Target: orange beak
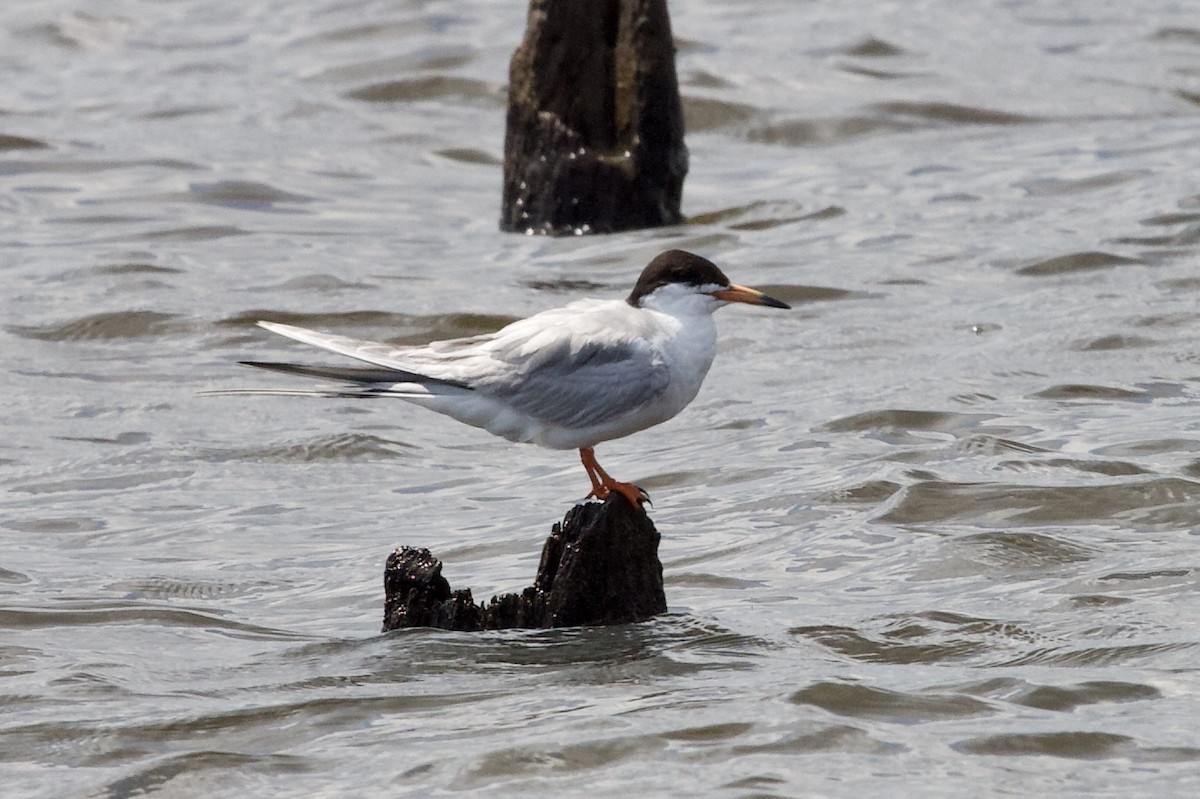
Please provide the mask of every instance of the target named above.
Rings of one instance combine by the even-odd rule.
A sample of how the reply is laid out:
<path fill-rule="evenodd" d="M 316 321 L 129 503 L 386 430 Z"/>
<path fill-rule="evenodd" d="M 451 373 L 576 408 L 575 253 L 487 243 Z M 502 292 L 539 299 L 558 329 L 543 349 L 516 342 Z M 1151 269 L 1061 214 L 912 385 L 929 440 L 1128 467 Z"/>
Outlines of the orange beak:
<path fill-rule="evenodd" d="M 719 290 L 712 293 L 715 298 L 728 302 L 738 302 L 784 309 L 790 309 L 790 306 L 783 302 L 768 296 L 757 290 L 732 283 L 728 288 Z"/>

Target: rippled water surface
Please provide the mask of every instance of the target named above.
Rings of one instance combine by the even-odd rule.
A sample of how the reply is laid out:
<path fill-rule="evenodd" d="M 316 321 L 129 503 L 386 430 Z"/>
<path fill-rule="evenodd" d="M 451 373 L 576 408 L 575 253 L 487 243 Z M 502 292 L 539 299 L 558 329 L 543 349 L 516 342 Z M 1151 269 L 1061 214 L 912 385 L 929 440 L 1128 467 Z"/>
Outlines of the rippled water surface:
<path fill-rule="evenodd" d="M 0 541 L 0 763 L 6 797 L 493 795 L 497 796 L 1196 796 L 1200 789 L 1200 138 L 1200 20 L 1190 2 L 674 3 L 691 156 L 682 227 L 601 238 L 539 239 L 498 233 L 506 64 L 525 22 L 521 2 L 261 2 L 9 0 L 0 14 L 0 365 Z M 298 357 L 303 348 L 253 328 L 260 317 L 400 343 L 471 334 L 581 296 L 622 296 L 646 260 L 668 246 L 692 249 L 796 306 L 791 313 L 736 307 L 721 312 L 722 352 L 697 402 L 672 422 L 599 449 L 605 467 L 653 493 L 671 613 L 649 623 L 617 628 L 465 635 L 420 630 L 380 636 L 382 561 L 397 544 L 426 545 L 445 560 L 447 577 L 483 598 L 530 583 L 546 532 L 588 485 L 574 454 L 519 447 L 406 405 L 195 396 L 256 382 L 235 360 Z"/>

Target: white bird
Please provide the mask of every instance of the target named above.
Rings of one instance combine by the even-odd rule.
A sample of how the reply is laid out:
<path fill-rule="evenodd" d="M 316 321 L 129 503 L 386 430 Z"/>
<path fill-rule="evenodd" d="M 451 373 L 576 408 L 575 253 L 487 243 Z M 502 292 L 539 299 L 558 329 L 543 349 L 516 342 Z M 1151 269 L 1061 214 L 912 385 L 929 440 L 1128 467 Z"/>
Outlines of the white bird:
<path fill-rule="evenodd" d="M 251 361 L 242 364 L 274 371 L 340 381 L 340 385 L 303 390 L 253 389 L 216 390 L 205 394 L 257 394 L 363 398 L 392 397 L 420 405 L 515 442 L 528 442 L 555 449 L 577 449 L 592 486 L 589 496 L 604 499 L 615 490 L 637 508 L 649 497 L 639 486 L 614 480 L 596 461 L 593 448 L 601 442 L 629 435 L 673 418 L 695 398 L 716 353 L 716 331 L 712 313 L 730 302 L 739 302 L 785 309 L 791 307 L 756 290 L 731 283 L 718 267 L 700 255 L 672 249 L 654 258 L 642 273 L 629 296 L 622 300 L 582 300 L 514 322 L 494 333 L 435 342 L 422 346 L 397 346 L 327 334 L 285 324 L 261 321 L 257 324 L 270 331 L 372 365 L 368 367 L 335 367 Z"/>

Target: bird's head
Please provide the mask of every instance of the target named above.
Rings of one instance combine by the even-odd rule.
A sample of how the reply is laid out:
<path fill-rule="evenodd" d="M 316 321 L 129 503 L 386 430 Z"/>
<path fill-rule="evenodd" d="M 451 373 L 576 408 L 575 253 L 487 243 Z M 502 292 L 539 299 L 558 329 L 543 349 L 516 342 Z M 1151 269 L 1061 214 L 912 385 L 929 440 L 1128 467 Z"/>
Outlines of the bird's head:
<path fill-rule="evenodd" d="M 787 309 L 791 307 L 757 290 L 732 283 L 717 266 L 703 257 L 681 250 L 669 250 L 655 257 L 643 271 L 626 301 L 632 306 L 679 312 L 712 312 L 728 303 L 737 302 Z"/>

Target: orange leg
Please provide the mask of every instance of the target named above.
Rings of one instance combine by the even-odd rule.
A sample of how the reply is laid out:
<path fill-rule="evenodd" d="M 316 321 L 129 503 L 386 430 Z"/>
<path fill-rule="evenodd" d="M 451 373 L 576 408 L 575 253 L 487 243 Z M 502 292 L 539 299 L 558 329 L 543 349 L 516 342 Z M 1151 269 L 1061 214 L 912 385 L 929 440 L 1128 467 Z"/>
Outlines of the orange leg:
<path fill-rule="evenodd" d="M 617 481 L 601 468 L 594 456 L 594 449 L 590 447 L 580 449 L 581 460 L 591 482 L 592 490 L 588 496 L 604 500 L 614 491 L 620 494 L 636 508 L 640 508 L 642 503 L 650 501 L 647 493 L 634 484 Z"/>

